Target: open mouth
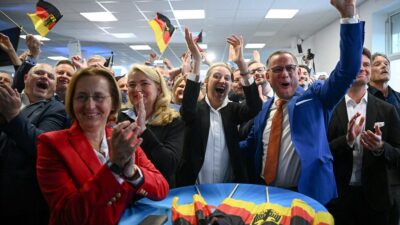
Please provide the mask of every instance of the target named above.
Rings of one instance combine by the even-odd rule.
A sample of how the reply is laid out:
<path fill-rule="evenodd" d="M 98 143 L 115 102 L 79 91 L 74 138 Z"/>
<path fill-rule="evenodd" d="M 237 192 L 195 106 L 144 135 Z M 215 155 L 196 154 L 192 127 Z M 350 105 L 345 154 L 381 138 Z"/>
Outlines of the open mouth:
<path fill-rule="evenodd" d="M 225 87 L 216 87 L 215 90 L 217 93 L 223 94 L 225 91 Z"/>
<path fill-rule="evenodd" d="M 42 89 L 47 89 L 48 88 L 48 84 L 45 82 L 39 82 L 35 85 L 39 88 Z"/>
<path fill-rule="evenodd" d="M 285 87 L 289 87 L 290 83 L 286 82 L 285 83 L 281 83 L 281 86 Z"/>

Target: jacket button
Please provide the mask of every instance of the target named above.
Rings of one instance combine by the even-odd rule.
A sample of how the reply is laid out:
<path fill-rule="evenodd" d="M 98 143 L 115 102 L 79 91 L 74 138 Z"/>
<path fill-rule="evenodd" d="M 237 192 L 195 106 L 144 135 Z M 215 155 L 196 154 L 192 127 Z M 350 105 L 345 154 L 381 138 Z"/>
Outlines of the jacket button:
<path fill-rule="evenodd" d="M 107 203 L 108 206 L 111 206 L 112 204 L 111 200 L 110 202 L 109 200 Z"/>
<path fill-rule="evenodd" d="M 117 200 L 116 197 L 112 197 L 111 200 L 111 202 L 115 202 Z"/>
<path fill-rule="evenodd" d="M 121 197 L 121 193 L 116 193 L 116 197 L 119 198 Z"/>

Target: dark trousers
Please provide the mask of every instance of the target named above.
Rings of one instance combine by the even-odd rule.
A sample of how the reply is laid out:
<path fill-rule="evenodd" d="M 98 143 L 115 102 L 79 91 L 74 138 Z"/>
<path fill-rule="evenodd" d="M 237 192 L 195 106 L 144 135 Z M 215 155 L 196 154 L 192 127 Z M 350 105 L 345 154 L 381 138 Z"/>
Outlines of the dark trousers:
<path fill-rule="evenodd" d="M 335 221 L 335 225 L 389 225 L 389 219 L 390 211 L 379 211 L 372 208 L 371 207 L 367 200 L 362 187 L 358 186 L 349 186 L 349 192 L 345 196 L 341 196 L 337 199 L 334 200 L 327 205 L 328 210 L 333 216 Z"/>

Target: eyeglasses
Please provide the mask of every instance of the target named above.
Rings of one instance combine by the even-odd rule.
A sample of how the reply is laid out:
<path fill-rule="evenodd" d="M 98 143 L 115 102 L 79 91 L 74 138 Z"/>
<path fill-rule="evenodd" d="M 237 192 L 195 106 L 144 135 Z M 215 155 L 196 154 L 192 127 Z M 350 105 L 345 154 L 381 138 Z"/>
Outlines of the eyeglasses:
<path fill-rule="evenodd" d="M 111 96 L 107 96 L 98 94 L 91 96 L 92 95 L 80 94 L 78 95 L 74 98 L 77 102 L 81 103 L 85 103 L 90 99 L 88 98 L 92 98 L 94 102 L 99 103 L 103 103 L 106 98 L 110 97 Z"/>
<path fill-rule="evenodd" d="M 256 73 L 261 73 L 265 71 L 265 68 L 263 67 L 258 67 L 260 68 L 255 68 L 257 69 L 250 70 L 250 74 L 252 74 L 252 75 Z"/>
<path fill-rule="evenodd" d="M 288 64 L 290 65 L 282 66 L 278 66 L 268 69 L 271 70 L 273 73 L 277 74 L 281 73 L 285 70 L 289 73 L 293 73 L 295 70 L 297 66 L 292 64 Z"/>

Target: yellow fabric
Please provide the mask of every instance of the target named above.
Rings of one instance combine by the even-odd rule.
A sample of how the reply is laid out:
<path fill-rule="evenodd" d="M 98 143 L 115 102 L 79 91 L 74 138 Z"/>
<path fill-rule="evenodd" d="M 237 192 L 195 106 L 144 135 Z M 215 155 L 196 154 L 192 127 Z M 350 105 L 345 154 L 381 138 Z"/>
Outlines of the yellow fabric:
<path fill-rule="evenodd" d="M 156 42 L 159 48 L 161 55 L 164 52 L 167 46 L 167 45 L 164 41 L 163 34 L 164 36 L 164 32 L 156 21 L 154 19 L 148 22 L 148 23 L 153 30 L 154 32 Z"/>
<path fill-rule="evenodd" d="M 205 201 L 200 195 L 196 194 L 194 195 L 193 196 L 194 202 L 191 203 L 187 204 L 178 205 L 178 201 L 179 199 L 178 197 L 174 197 L 173 200 L 172 207 L 179 213 L 186 216 L 195 216 L 195 212 L 194 203 L 195 202 L 200 202 L 204 205 L 206 205 L 206 203 Z"/>
<path fill-rule="evenodd" d="M 36 31 L 43 37 L 44 37 L 48 34 L 49 30 L 44 24 L 44 21 L 34 13 L 27 13 L 27 14 L 31 20 L 33 24 Z"/>

